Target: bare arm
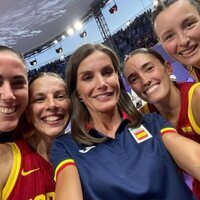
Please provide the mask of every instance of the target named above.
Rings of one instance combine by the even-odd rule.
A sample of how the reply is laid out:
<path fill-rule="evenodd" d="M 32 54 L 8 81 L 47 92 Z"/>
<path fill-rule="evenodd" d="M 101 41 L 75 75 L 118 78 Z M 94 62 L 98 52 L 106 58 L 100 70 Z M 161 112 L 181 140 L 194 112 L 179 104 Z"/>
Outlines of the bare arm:
<path fill-rule="evenodd" d="M 199 180 L 200 182 L 200 144 L 197 143 L 192 140 L 182 136 L 177 133 L 169 133 L 163 135 L 163 141 L 166 147 L 169 152 L 181 169 L 185 170 L 187 172 L 192 176 Z"/>
<path fill-rule="evenodd" d="M 200 86 L 198 86 L 194 91 L 192 98 L 191 106 L 192 108 L 192 113 L 195 121 L 198 126 L 200 127 L 200 102 L 199 104 L 200 98 Z M 199 133 L 200 135 L 200 132 Z"/>
<path fill-rule="evenodd" d="M 12 150 L 10 146 L 6 144 L 0 144 L 0 199 L 2 199 L 2 192 L 5 185 L 9 176 L 12 166 L 13 161 L 13 157 Z"/>
<path fill-rule="evenodd" d="M 56 185 L 55 200 L 83 200 L 82 190 L 79 175 L 76 166 L 67 166 L 60 172 L 57 178 Z"/>

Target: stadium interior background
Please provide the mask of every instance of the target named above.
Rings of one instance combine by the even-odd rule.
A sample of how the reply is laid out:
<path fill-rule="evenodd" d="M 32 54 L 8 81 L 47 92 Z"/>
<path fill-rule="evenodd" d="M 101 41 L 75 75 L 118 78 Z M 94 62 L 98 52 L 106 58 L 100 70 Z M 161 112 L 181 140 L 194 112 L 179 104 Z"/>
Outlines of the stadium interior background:
<path fill-rule="evenodd" d="M 82 43 L 91 42 L 87 39 L 88 35 L 88 31 L 87 26 L 92 20 L 96 22 L 99 29 L 102 39 L 94 41 L 97 43 L 103 43 L 109 46 L 114 49 L 117 53 L 120 59 L 121 63 L 123 63 L 124 57 L 130 52 L 137 48 L 144 47 L 149 47 L 153 48 L 163 55 L 164 58 L 170 61 L 173 67 L 173 73 L 177 81 L 188 81 L 192 82 L 193 80 L 185 69 L 180 63 L 176 62 L 168 56 L 159 43 L 153 31 L 151 20 L 151 10 L 153 7 L 153 0 L 149 0 L 150 4 L 146 5 L 143 1 L 145 0 L 134 0 L 135 4 L 139 3 L 142 4 L 142 9 L 123 24 L 113 31 L 110 31 L 107 21 L 107 17 L 103 14 L 106 12 L 110 14 L 114 18 L 116 13 L 123 7 L 123 0 L 103 0 L 101 1 L 93 1 L 86 13 L 82 16 L 80 16 L 80 21 L 82 22 L 83 26 L 80 31 L 76 35 L 82 39 Z M 50 40 L 26 52 L 23 52 L 29 69 L 29 78 L 33 77 L 36 73 L 43 71 L 49 71 L 54 72 L 60 75 L 64 78 L 64 73 L 66 65 L 70 56 L 74 52 L 64 46 L 64 42 L 66 43 L 72 39 L 72 36 L 68 33 L 65 34 L 62 32 Z M 139 99 L 131 90 L 125 80 L 125 84 L 128 92 L 130 92 L 133 96 L 133 102 L 138 103 Z M 55 55 L 57 56 L 52 58 L 50 55 L 49 51 L 54 51 Z M 40 57 L 43 56 L 43 60 L 40 62 Z M 94 2 L 98 2 L 95 5 Z"/>

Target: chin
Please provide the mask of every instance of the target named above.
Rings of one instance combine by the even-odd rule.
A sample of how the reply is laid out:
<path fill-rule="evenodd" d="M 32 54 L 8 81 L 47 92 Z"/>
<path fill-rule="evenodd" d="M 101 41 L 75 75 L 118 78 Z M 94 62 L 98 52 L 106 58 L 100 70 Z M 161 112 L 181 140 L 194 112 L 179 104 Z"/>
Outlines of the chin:
<path fill-rule="evenodd" d="M 14 130 L 17 126 L 17 122 L 15 123 L 11 123 L 10 121 L 6 123 L 2 123 L 1 121 L 0 130 L 2 132 L 8 132 Z"/>
<path fill-rule="evenodd" d="M 58 129 L 60 130 L 56 130 L 48 133 L 49 136 L 52 137 L 56 137 L 62 133 L 63 131 L 63 129 Z"/>
<path fill-rule="evenodd" d="M 191 65 L 193 65 L 198 66 L 196 67 L 200 68 L 200 60 L 198 60 Z"/>

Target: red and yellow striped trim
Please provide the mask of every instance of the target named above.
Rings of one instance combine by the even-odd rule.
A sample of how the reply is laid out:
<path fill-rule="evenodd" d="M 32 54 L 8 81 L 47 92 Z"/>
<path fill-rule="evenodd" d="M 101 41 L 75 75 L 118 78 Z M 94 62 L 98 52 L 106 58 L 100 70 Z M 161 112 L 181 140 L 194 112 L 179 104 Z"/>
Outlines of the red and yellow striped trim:
<path fill-rule="evenodd" d="M 196 122 L 193 115 L 192 110 L 192 97 L 194 92 L 196 88 L 200 86 L 200 83 L 197 83 L 195 84 L 191 87 L 189 91 L 188 104 L 188 114 L 189 120 L 192 126 L 192 127 L 196 133 L 200 134 L 200 128 Z"/>
<path fill-rule="evenodd" d="M 173 133 L 177 133 L 177 130 L 173 128 L 169 127 L 167 128 L 165 128 L 161 129 L 161 135 L 167 134 L 170 133 L 170 134 Z"/>
<path fill-rule="evenodd" d="M 9 175 L 8 179 L 4 188 L 3 189 L 2 196 L 2 200 L 7 200 L 15 185 L 19 174 L 20 173 L 21 159 L 22 159 L 21 157 L 21 153 L 19 148 L 16 143 L 12 142 L 14 143 L 7 143 L 11 146 L 13 154 L 13 163 L 12 168 Z"/>
<path fill-rule="evenodd" d="M 56 168 L 54 178 L 55 182 L 57 178 L 59 173 L 67 166 L 72 165 L 76 166 L 75 165 L 75 163 L 73 159 L 69 159 L 65 160 L 60 163 L 59 164 Z"/>

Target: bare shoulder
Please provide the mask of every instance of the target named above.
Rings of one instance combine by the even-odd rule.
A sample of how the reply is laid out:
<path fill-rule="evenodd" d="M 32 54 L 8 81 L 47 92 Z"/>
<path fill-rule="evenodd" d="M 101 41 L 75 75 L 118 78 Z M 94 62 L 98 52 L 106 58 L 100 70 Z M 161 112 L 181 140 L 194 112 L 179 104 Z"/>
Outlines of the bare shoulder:
<path fill-rule="evenodd" d="M 11 157 L 12 159 L 12 149 L 10 145 L 8 144 L 0 144 L 0 154 L 1 162 L 4 161 L 10 160 Z"/>
<path fill-rule="evenodd" d="M 194 85 L 196 86 L 194 90 L 193 97 L 199 97 L 200 95 L 200 83 Z"/>
<path fill-rule="evenodd" d="M 13 161 L 13 155 L 11 146 L 8 144 L 0 144 L 0 162 L 1 160 L 0 165 L 0 193 L 1 193 L 5 185 L 10 173 L 12 167 Z"/>

